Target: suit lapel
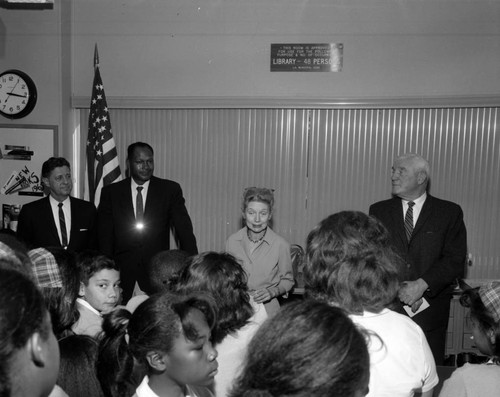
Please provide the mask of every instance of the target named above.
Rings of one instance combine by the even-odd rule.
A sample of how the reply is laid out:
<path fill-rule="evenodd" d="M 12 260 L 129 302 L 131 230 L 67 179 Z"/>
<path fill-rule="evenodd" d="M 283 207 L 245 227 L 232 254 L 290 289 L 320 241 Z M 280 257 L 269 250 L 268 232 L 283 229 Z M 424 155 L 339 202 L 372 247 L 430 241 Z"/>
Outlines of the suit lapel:
<path fill-rule="evenodd" d="M 132 194 L 131 181 L 130 177 L 123 181 L 125 182 L 121 186 L 119 193 L 122 198 L 124 199 L 120 200 L 123 206 L 123 213 L 127 215 L 135 220 L 135 216 L 133 202 L 134 198 Z"/>
<path fill-rule="evenodd" d="M 428 194 L 424 203 L 416 224 L 413 231 L 412 236 L 412 238 L 419 233 L 425 223 L 431 214 L 432 212 L 432 197 Z"/>
<path fill-rule="evenodd" d="M 41 216 L 46 218 L 44 224 L 48 225 L 48 230 L 52 236 L 52 240 L 53 239 L 58 242 L 58 245 L 60 245 L 60 240 L 55 221 L 50 202 L 49 196 L 47 196 L 44 201 L 43 206 L 44 204 L 44 209 L 41 213 Z"/>
<path fill-rule="evenodd" d="M 148 189 L 146 200 L 144 207 L 144 217 L 147 218 L 150 212 L 154 214 L 154 208 L 158 208 L 160 205 L 159 203 L 161 199 L 161 194 L 158 183 L 157 179 L 155 177 L 151 177 Z"/>
<path fill-rule="evenodd" d="M 395 233 L 400 242 L 403 248 L 408 244 L 404 227 L 404 219 L 402 203 L 401 199 L 399 197 L 395 197 L 392 202 L 392 209 L 391 213 L 392 215 L 392 222 L 394 226 Z"/>

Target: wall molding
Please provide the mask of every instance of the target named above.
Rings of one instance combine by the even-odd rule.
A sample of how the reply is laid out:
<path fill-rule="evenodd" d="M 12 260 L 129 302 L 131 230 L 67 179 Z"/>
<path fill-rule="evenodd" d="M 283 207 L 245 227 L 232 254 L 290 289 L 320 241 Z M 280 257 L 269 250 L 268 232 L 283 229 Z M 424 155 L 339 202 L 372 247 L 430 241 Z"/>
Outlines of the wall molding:
<path fill-rule="evenodd" d="M 472 96 L 446 96 L 371 98 L 298 98 L 262 97 L 106 97 L 109 108 L 152 109 L 212 109 L 251 108 L 260 109 L 264 108 L 323 109 L 349 109 L 356 108 L 361 109 L 384 108 L 463 108 L 486 107 L 500 107 L 500 94 L 498 95 Z M 71 106 L 78 109 L 89 108 L 90 97 L 74 96 L 71 99 Z"/>

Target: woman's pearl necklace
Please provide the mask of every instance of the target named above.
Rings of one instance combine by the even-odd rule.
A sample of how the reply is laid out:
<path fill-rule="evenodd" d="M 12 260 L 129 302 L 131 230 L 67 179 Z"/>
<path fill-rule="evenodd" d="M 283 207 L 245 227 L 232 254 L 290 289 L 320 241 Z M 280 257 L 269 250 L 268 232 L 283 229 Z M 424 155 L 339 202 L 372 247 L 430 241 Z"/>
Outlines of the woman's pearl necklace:
<path fill-rule="evenodd" d="M 252 239 L 251 236 L 251 232 L 249 228 L 247 226 L 247 234 L 248 238 L 251 242 L 255 244 L 261 242 L 264 238 L 266 234 L 267 230 L 267 227 L 262 231 L 257 234 L 263 233 L 262 234 L 262 236 L 256 240 Z"/>

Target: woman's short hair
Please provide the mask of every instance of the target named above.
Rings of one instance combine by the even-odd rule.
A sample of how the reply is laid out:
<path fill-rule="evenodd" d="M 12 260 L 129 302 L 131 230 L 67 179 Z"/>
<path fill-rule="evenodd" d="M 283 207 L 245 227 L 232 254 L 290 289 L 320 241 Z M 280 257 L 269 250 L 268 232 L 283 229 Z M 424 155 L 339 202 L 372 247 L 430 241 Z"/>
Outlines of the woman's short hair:
<path fill-rule="evenodd" d="M 271 212 L 273 211 L 274 203 L 274 191 L 273 189 L 254 187 L 245 188 L 243 194 L 242 207 L 242 211 L 245 212 L 249 203 L 255 201 L 264 203 L 268 205 Z"/>
<path fill-rule="evenodd" d="M 60 356 L 60 368 L 57 383 L 70 397 L 85 397 L 89 396 L 96 397 L 103 397 L 104 395 L 96 374 L 96 366 L 98 342 L 92 337 L 85 335 L 70 335 L 59 340 Z"/>
<path fill-rule="evenodd" d="M 500 365 L 500 309 L 498 304 L 500 300 L 500 282 L 492 282 L 478 288 L 465 289 L 460 298 L 461 305 L 470 309 L 470 317 L 475 320 L 482 331 L 487 335 L 491 332 L 492 338 L 486 338 L 489 344 L 494 360 Z"/>
<path fill-rule="evenodd" d="M 297 396 L 320 397 L 353 397 L 357 392 L 367 390 L 369 378 L 369 357 L 365 337 L 341 309 L 333 307 L 323 302 L 307 300 L 288 303 L 273 317 L 267 320 L 259 329 L 248 346 L 248 352 L 240 375 L 235 382 L 230 397 L 253 396 L 293 397 Z"/>
<path fill-rule="evenodd" d="M 307 260 L 304 268 L 304 282 L 307 295 L 342 307 L 352 313 L 360 313 L 364 311 L 379 312 L 386 307 L 391 307 L 397 297 L 400 283 L 403 277 L 403 261 L 390 246 L 388 233 L 384 226 L 376 219 L 361 212 L 353 211 L 344 211 L 332 215 L 320 222 L 309 234 L 307 238 L 306 253 Z"/>
<path fill-rule="evenodd" d="M 11 363 L 15 352 L 25 346 L 30 336 L 37 332 L 45 339 L 49 338 L 51 332 L 43 299 L 40 292 L 34 283 L 19 271 L 12 269 L 0 268 L 0 396 L 10 396 L 11 382 Z"/>
<path fill-rule="evenodd" d="M 214 298 L 218 311 L 218 319 L 213 334 L 214 343 L 219 343 L 230 333 L 238 330 L 246 324 L 253 314 L 253 309 L 250 303 L 247 281 L 247 276 L 243 268 L 232 255 L 227 253 L 205 252 L 194 257 L 181 274 L 176 287 L 179 293 L 191 293 L 197 291 L 207 292 Z"/>
<path fill-rule="evenodd" d="M 149 352 L 153 351 L 170 352 L 174 345 L 175 340 L 182 332 L 188 340 L 196 340 L 198 336 L 196 329 L 189 316 L 192 310 L 197 309 L 203 313 L 210 329 L 213 330 L 216 320 L 216 305 L 210 297 L 200 294 L 193 294 L 184 296 L 165 292 L 151 296 L 137 307 L 133 314 L 124 309 L 117 309 L 105 315 L 103 322 L 103 333 L 100 341 L 97 364 L 97 374 L 106 396 L 120 396 L 132 394 L 140 381 L 142 375 L 132 378 L 135 370 L 139 367 L 141 375 L 145 371 L 148 366 L 146 357 Z"/>

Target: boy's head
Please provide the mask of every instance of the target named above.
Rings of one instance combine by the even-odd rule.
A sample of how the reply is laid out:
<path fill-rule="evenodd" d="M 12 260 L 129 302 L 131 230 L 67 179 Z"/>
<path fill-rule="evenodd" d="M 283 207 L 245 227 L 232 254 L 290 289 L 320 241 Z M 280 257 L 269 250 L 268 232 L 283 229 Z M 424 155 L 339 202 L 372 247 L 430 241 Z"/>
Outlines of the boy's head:
<path fill-rule="evenodd" d="M 88 302 L 92 307 L 101 312 L 106 312 L 112 310 L 120 301 L 121 296 L 120 279 L 120 273 L 119 268 L 113 260 L 103 255 L 93 252 L 87 252 L 79 256 L 80 283 L 79 297 Z"/>
<path fill-rule="evenodd" d="M 149 287 L 148 294 L 152 294 L 172 290 L 172 286 L 176 283 L 181 272 L 186 266 L 190 256 L 187 252 L 180 250 L 166 250 L 158 253 L 153 257 L 148 265 L 146 270 Z"/>

